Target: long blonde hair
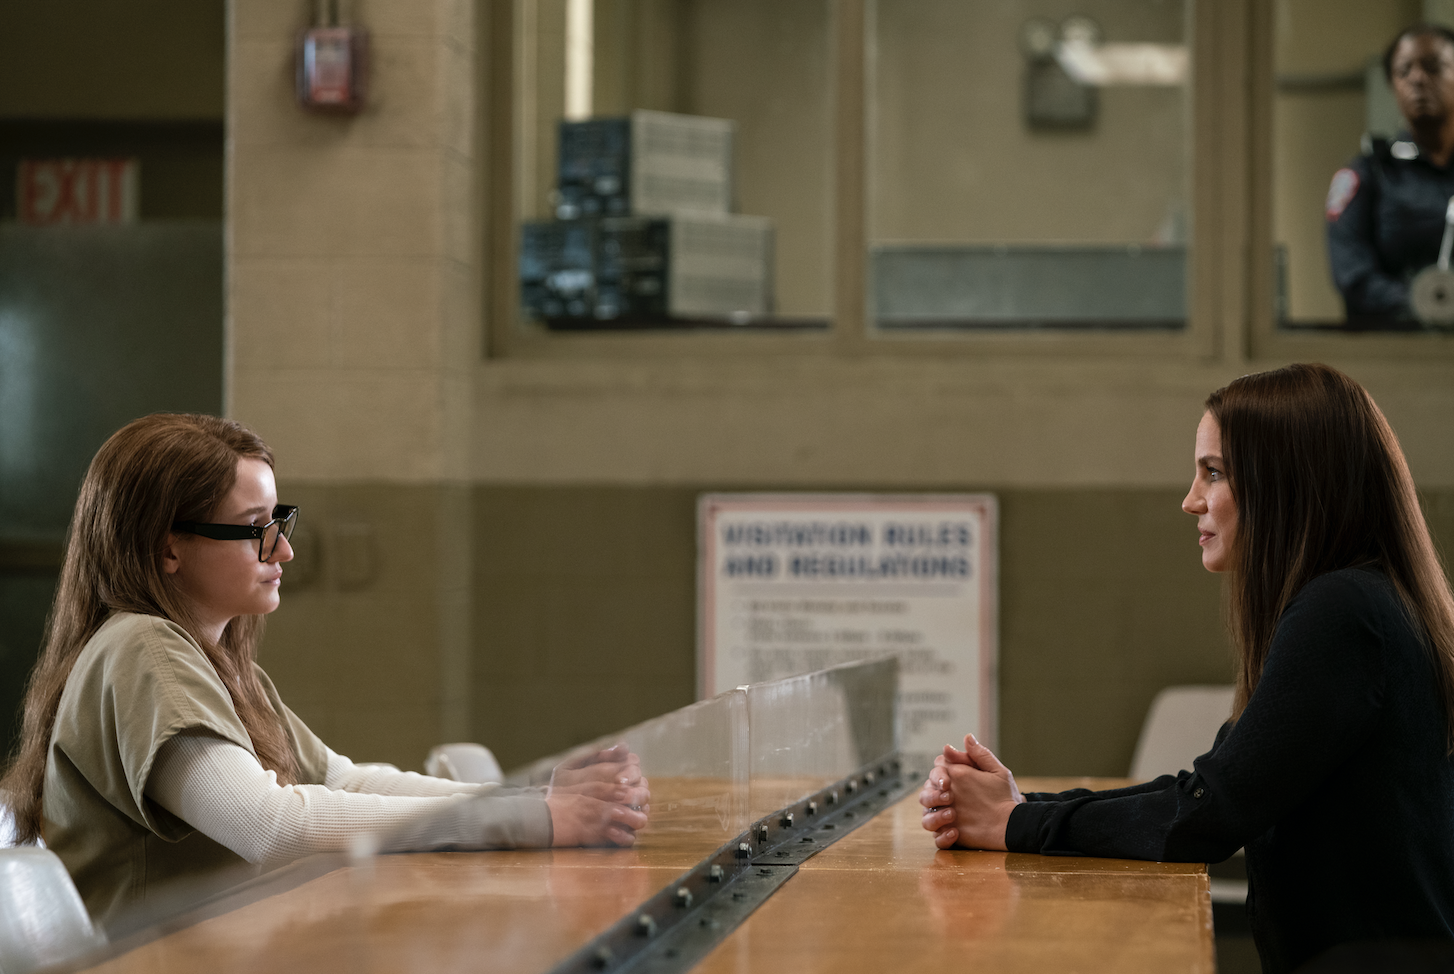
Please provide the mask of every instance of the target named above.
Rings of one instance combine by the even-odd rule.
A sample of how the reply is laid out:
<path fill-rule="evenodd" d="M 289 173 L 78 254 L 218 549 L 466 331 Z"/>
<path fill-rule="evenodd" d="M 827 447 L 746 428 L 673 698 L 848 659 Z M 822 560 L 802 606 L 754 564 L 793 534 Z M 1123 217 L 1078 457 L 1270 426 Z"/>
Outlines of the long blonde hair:
<path fill-rule="evenodd" d="M 1239 518 L 1229 578 L 1229 615 L 1239 663 L 1234 715 L 1240 715 L 1258 682 L 1280 617 L 1296 593 L 1319 574 L 1365 564 L 1378 564 L 1392 581 L 1410 619 L 1422 630 L 1445 709 L 1448 751 L 1454 754 L 1454 598 L 1420 508 L 1411 474 L 1394 432 L 1368 393 L 1350 377 L 1324 364 L 1296 364 L 1281 369 L 1244 376 L 1213 393 L 1205 404 L 1220 428 L 1223 457 Z"/>
<path fill-rule="evenodd" d="M 299 767 L 279 715 L 271 706 L 252 666 L 264 624 L 262 616 L 242 616 L 230 621 L 216 645 L 203 637 L 188 605 L 163 569 L 163 549 L 174 520 L 210 521 L 235 484 L 239 458 L 254 458 L 273 465 L 273 454 L 258 436 L 237 422 L 198 414 L 155 414 L 134 421 L 111 436 L 95 455 L 85 475 L 68 534 L 67 548 L 41 654 L 31 674 L 24 701 L 21 737 L 0 785 L 12 804 L 17 841 L 31 844 L 41 837 L 43 785 L 50 739 L 64 686 L 82 649 L 113 610 L 164 617 L 185 628 L 200 645 L 228 691 L 261 763 L 276 772 L 280 782 L 297 783 Z"/>

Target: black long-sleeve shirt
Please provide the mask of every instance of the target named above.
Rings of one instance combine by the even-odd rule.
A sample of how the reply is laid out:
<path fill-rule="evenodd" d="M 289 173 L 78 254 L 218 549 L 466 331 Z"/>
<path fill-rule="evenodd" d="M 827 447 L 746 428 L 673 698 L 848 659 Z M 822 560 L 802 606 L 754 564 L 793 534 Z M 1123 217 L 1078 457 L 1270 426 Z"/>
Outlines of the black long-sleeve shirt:
<path fill-rule="evenodd" d="M 1380 938 L 1454 938 L 1454 762 L 1447 754 L 1446 717 L 1420 624 L 1409 619 L 1388 577 L 1375 568 L 1352 568 L 1313 579 L 1293 599 L 1278 624 L 1259 684 L 1238 722 L 1224 726 L 1210 752 L 1195 760 L 1193 770 L 1121 790 L 1030 795 L 1010 816 L 1005 842 L 1011 851 L 1175 861 L 1219 862 L 1245 845 L 1249 880 L 1248 910 L 1265 973 L 1289 971 L 1337 943 Z"/>
<path fill-rule="evenodd" d="M 1428 160 L 1406 132 L 1395 141 L 1372 139 L 1370 150 L 1334 174 L 1327 201 L 1327 240 L 1333 280 L 1344 298 L 1348 322 L 1356 328 L 1418 328 L 1409 305 L 1409 284 L 1415 273 L 1437 262 L 1445 221 L 1447 203 L 1454 194 L 1454 164 L 1438 167 Z"/>

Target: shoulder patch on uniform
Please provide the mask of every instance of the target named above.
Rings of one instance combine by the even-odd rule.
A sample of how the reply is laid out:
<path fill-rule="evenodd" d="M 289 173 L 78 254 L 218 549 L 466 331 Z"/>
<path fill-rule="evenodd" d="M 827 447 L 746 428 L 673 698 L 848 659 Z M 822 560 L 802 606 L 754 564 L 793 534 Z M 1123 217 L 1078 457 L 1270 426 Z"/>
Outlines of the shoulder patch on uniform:
<path fill-rule="evenodd" d="M 1341 168 L 1333 175 L 1325 206 L 1327 220 L 1336 221 L 1358 192 L 1360 181 L 1358 174 L 1350 168 Z"/>

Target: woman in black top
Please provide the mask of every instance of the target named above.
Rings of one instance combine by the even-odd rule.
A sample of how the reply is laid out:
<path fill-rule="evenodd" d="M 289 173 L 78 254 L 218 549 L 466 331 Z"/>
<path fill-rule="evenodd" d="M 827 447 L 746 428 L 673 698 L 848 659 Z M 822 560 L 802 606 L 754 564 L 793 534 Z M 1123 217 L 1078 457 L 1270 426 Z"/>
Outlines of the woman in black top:
<path fill-rule="evenodd" d="M 1020 795 L 1009 770 L 970 736 L 965 751 L 945 748 L 921 794 L 925 825 L 940 846 L 1173 861 L 1221 861 L 1245 845 L 1249 880 L 1248 910 L 1265 972 L 1289 971 L 1340 942 L 1394 938 L 1454 939 L 1454 600 L 1431 541 L 1397 437 L 1360 385 L 1326 365 L 1298 365 L 1244 377 L 1211 394 L 1196 439 L 1196 476 L 1182 508 L 1197 517 L 1205 568 L 1226 573 L 1238 672 L 1233 716 L 1191 770 L 1125 789 Z"/>

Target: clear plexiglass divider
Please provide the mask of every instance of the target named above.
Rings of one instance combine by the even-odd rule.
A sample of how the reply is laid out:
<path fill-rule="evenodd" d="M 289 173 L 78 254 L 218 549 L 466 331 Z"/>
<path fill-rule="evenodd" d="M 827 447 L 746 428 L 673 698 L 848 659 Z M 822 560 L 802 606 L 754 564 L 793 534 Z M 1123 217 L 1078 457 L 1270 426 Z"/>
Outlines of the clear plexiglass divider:
<path fill-rule="evenodd" d="M 886 655 L 779 680 L 737 688 L 519 768 L 507 776 L 507 785 L 547 785 L 555 768 L 621 743 L 638 756 L 651 792 L 649 832 L 697 836 L 705 850 L 736 835 L 756 820 L 897 752 L 898 660 Z"/>
<path fill-rule="evenodd" d="M 742 720 L 732 736 L 731 780 L 747 789 L 741 829 L 550 970 L 550 974 L 580 974 L 604 970 L 677 972 L 689 970 L 796 873 L 798 865 L 896 802 L 907 792 L 913 773 L 904 771 L 897 750 L 898 658 L 886 655 L 767 683 L 738 687 L 706 703 L 726 702 L 724 711 Z M 683 838 L 694 822 L 678 810 L 680 798 L 668 798 L 658 814 L 662 781 L 672 781 L 674 769 L 694 771 L 704 759 L 716 765 L 719 757 L 691 754 L 674 728 L 686 724 L 688 737 L 699 723 L 691 706 L 560 756 L 566 761 L 622 741 L 640 755 L 643 772 L 651 781 L 652 815 L 638 848 L 694 850 L 708 845 L 698 817 L 696 843 L 686 845 L 654 830 L 668 830 Z M 516 779 L 521 784 L 546 778 L 553 759 L 537 763 Z"/>
<path fill-rule="evenodd" d="M 847 663 L 816 672 L 745 687 L 748 737 L 749 818 L 754 821 L 849 776 L 865 766 L 886 760 L 897 751 L 896 705 L 898 686 L 898 660 L 894 656 Z"/>
<path fill-rule="evenodd" d="M 742 831 L 749 824 L 748 727 L 746 694 L 739 690 L 718 695 L 538 761 L 512 772 L 506 779 L 507 786 L 550 785 L 556 767 L 573 764 L 600 751 L 622 743 L 638 756 L 651 793 L 649 829 L 660 836 L 673 833 L 679 840 L 701 845 L 704 853 Z"/>

